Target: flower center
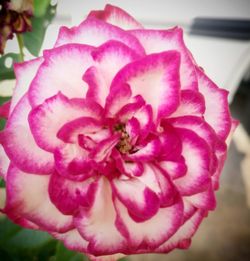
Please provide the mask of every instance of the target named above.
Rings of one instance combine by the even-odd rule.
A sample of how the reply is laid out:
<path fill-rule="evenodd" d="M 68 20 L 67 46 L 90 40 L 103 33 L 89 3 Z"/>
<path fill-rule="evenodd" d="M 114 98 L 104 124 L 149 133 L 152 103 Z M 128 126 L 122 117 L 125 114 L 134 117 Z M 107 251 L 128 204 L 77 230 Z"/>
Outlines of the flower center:
<path fill-rule="evenodd" d="M 117 132 L 121 133 L 121 135 L 120 140 L 116 146 L 117 149 L 123 154 L 129 153 L 132 149 L 133 147 L 130 142 L 130 138 L 128 133 L 127 132 L 126 133 L 125 124 L 120 123 L 122 124 L 119 124 L 115 125 L 114 130 Z"/>

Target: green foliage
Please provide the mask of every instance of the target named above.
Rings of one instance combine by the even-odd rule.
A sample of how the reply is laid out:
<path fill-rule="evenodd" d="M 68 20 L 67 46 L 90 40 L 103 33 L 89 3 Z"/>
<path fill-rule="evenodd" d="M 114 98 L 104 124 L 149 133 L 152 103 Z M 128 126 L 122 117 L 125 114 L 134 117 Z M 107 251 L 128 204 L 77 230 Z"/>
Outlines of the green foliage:
<path fill-rule="evenodd" d="M 56 6 L 52 6 L 45 3 L 49 2 L 47 0 L 45 1 L 35 1 L 35 15 L 32 19 L 32 30 L 31 32 L 27 32 L 23 34 L 24 46 L 28 49 L 31 54 L 35 56 L 39 56 L 39 54 L 44 38 L 46 30 L 49 24 L 50 24 L 56 13 Z"/>
<path fill-rule="evenodd" d="M 14 62 L 18 62 L 20 61 L 20 57 L 19 54 L 13 53 L 9 53 L 0 57 L 0 80 L 14 79 L 15 77 L 13 69 L 13 64 Z M 7 67 L 6 64 L 6 62 L 9 58 L 11 61 L 11 66 Z"/>
<path fill-rule="evenodd" d="M 61 242 L 58 242 L 56 252 L 56 254 L 53 260 L 54 261 L 87 261 L 87 258 L 83 255 L 79 253 L 72 251 L 68 250 Z"/>

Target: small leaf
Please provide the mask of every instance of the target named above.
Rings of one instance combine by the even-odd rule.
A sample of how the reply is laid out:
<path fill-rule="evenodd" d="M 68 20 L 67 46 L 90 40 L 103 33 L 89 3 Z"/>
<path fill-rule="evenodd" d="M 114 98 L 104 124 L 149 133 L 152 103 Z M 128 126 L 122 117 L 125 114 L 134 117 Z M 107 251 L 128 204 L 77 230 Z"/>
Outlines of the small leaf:
<path fill-rule="evenodd" d="M 49 24 L 50 24 L 56 13 L 56 6 L 53 6 L 49 5 L 46 10 L 45 14 L 42 16 L 38 17 L 34 16 L 32 19 L 32 30 L 31 32 L 27 32 L 23 34 L 24 44 L 24 46 L 28 49 L 31 54 L 35 56 L 39 56 L 39 54 L 44 38 L 46 30 Z"/>
<path fill-rule="evenodd" d="M 0 57 L 0 80 L 3 81 L 1 80 L 11 79 L 15 79 L 14 71 L 13 70 L 13 66 L 14 62 L 18 62 L 20 61 L 20 57 L 19 54 L 13 53 L 9 53 Z"/>
<path fill-rule="evenodd" d="M 42 0 L 44 1 L 38 0 L 34 0 L 34 14 L 36 17 L 40 17 L 45 15 L 47 9 L 50 3 L 50 0 Z"/>
<path fill-rule="evenodd" d="M 88 259 L 82 254 L 72 251 L 68 250 L 63 244 L 64 243 L 58 242 L 57 247 L 55 258 L 55 261 L 87 261 Z"/>

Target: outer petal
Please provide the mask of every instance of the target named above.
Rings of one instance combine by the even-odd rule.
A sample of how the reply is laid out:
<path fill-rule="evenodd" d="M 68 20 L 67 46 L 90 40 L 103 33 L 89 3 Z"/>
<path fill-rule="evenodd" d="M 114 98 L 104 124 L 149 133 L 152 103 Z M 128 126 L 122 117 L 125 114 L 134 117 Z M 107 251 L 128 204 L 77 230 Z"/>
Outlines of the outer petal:
<path fill-rule="evenodd" d="M 50 199 L 61 212 L 66 215 L 73 215 L 78 212 L 80 207 L 89 207 L 93 204 L 94 196 L 95 198 L 96 185 L 93 178 L 88 179 L 83 182 L 78 182 L 69 180 L 55 173 L 54 173 L 50 180 L 49 187 L 49 191 Z"/>
<path fill-rule="evenodd" d="M 121 69 L 112 82 L 110 93 L 111 97 L 113 93 L 119 92 L 124 84 L 129 84 L 131 88 L 133 96 L 140 95 L 144 98 L 145 102 L 151 105 L 154 113 L 154 118 L 165 117 L 174 112 L 179 104 L 179 72 L 180 58 L 178 53 L 174 51 L 170 51 L 149 55 L 135 62 L 129 64 L 122 69 Z"/>
<path fill-rule="evenodd" d="M 27 119 L 28 118 L 28 114 L 31 108 L 28 101 L 27 95 L 22 98 L 22 99 L 15 108 L 11 116 L 8 121 L 5 129 L 3 133 L 3 146 L 7 154 L 10 159 L 15 165 L 21 169 L 26 172 L 43 174 L 47 174 L 53 172 L 53 155 L 39 148 L 35 142 L 30 130 Z"/>
<path fill-rule="evenodd" d="M 125 252 L 126 248 L 126 241 L 121 235 L 117 229 L 115 225 L 116 221 L 116 213 L 113 205 L 111 188 L 106 178 L 103 177 L 99 179 L 97 191 L 95 198 L 94 203 L 92 207 L 88 212 L 82 209 L 80 214 L 75 220 L 76 226 L 80 233 L 86 240 L 90 242 L 88 246 L 88 251 L 92 254 L 96 256 L 103 255 L 107 255 L 121 252 Z"/>
<path fill-rule="evenodd" d="M 106 42 L 110 40 L 110 39 L 122 42 L 135 51 L 140 54 L 144 54 L 144 50 L 138 40 L 134 36 L 127 32 L 117 27 L 94 18 L 89 18 L 84 21 L 78 26 L 70 29 L 65 27 L 61 27 L 59 33 L 58 38 L 55 45 L 58 46 L 63 45 L 69 43 L 80 43 L 89 45 L 97 47 Z"/>
<path fill-rule="evenodd" d="M 149 249 L 154 251 L 155 247 L 157 247 L 164 242 L 175 233 L 181 224 L 183 217 L 183 205 L 181 200 L 177 195 L 176 202 L 172 206 L 164 208 L 160 208 L 158 212 L 155 216 L 148 220 L 144 222 L 140 223 L 133 221 L 129 215 L 126 208 L 119 200 L 115 200 L 115 204 L 117 212 L 117 218 L 116 225 L 119 230 L 128 240 L 130 252 L 125 252 L 125 254 L 129 254 L 140 249 L 139 251 L 148 253 Z"/>
<path fill-rule="evenodd" d="M 191 218 L 187 220 L 171 238 L 163 244 L 157 249 L 156 248 L 155 252 L 162 253 L 167 253 L 177 247 L 180 248 L 187 248 L 189 247 L 191 242 L 191 238 L 194 234 L 195 233 L 204 217 L 204 211 L 202 210 L 197 210 L 192 216 Z"/>
<path fill-rule="evenodd" d="M 84 45 L 76 44 L 69 44 L 61 47 L 50 50 L 44 52 L 44 56 L 45 60 L 42 64 L 37 72 L 36 76 L 32 82 L 29 92 L 29 99 L 32 106 L 33 107 L 40 104 L 44 102 L 44 100 L 56 94 L 60 91 L 65 95 L 70 98 L 84 98 L 86 94 L 87 90 L 87 84 L 82 80 L 82 76 L 88 67 L 90 67 L 93 63 L 92 57 L 90 53 L 93 49 L 92 47 Z"/>
<path fill-rule="evenodd" d="M 12 165 L 9 169 L 7 176 L 7 200 L 6 204 L 5 211 L 13 220 L 17 219 L 20 217 L 25 218 L 36 224 L 43 229 L 48 230 L 62 232 L 66 231 L 71 228 L 72 224 L 72 216 L 66 216 L 59 212 L 55 206 L 51 203 L 48 192 L 48 188 L 50 176 L 45 176 L 29 174 L 24 172 L 13 166 Z"/>
<path fill-rule="evenodd" d="M 182 91 L 181 92 L 181 97 L 180 104 L 176 111 L 171 115 L 171 117 L 175 117 L 187 115 L 199 116 L 203 116 L 203 115 L 205 112 L 206 107 L 204 98 L 199 92 L 190 90 L 184 90 Z"/>
<path fill-rule="evenodd" d="M 126 30 L 129 29 L 139 29 L 144 27 L 131 16 L 126 12 L 120 8 L 109 4 L 107 4 L 104 10 L 95 10 L 90 12 L 88 16 L 88 18 L 93 17 L 104 21 L 108 23 L 119 27 Z"/>
<path fill-rule="evenodd" d="M 214 210 L 216 206 L 216 201 L 213 188 L 212 189 L 212 185 L 211 184 L 207 190 L 197 194 L 187 197 L 186 196 L 186 200 L 190 202 L 191 204 L 200 209 L 209 210 Z"/>
<path fill-rule="evenodd" d="M 4 149 L 1 144 L 0 147 L 0 178 L 1 176 L 4 180 L 6 177 L 7 172 L 9 165 L 10 161 L 4 150 Z"/>
<path fill-rule="evenodd" d="M 16 84 L 11 101 L 10 113 L 12 112 L 19 101 L 22 97 L 28 90 L 32 81 L 36 74 L 39 67 L 43 61 L 43 58 L 38 58 L 33 60 L 22 63 L 16 63 L 14 66 L 14 70 L 16 78 Z"/>
<path fill-rule="evenodd" d="M 199 91 L 203 94 L 205 101 L 206 106 L 206 110 L 204 116 L 206 121 L 212 126 L 219 137 L 225 140 L 229 133 L 231 128 L 231 120 L 228 103 L 227 99 L 228 91 L 218 88 L 201 70 L 197 69 L 198 80 L 199 84 Z"/>
<path fill-rule="evenodd" d="M 82 181 L 90 177 L 93 173 L 91 166 L 91 160 L 88 156 L 88 151 L 85 150 L 77 144 L 63 144 L 63 145 L 57 148 L 54 153 L 55 165 L 55 167 L 58 173 L 63 176 L 69 179 L 78 181 Z"/>
<path fill-rule="evenodd" d="M 48 99 L 42 104 L 38 106 L 31 111 L 29 115 L 29 122 L 32 133 L 38 145 L 45 150 L 53 152 L 63 141 L 57 138 L 57 134 L 61 127 L 67 123 L 75 119 L 82 117 L 89 117 L 100 118 L 102 113 L 101 107 L 93 102 L 85 100 L 80 100 L 72 99 L 70 100 L 62 94 L 58 92 L 58 94 Z"/>
<path fill-rule="evenodd" d="M 70 230 L 64 233 L 57 233 L 55 232 L 51 233 L 53 237 L 64 242 L 65 246 L 69 249 L 74 251 L 85 252 L 86 254 L 87 249 L 87 245 L 88 243 L 79 233 L 76 229 L 72 229 L 74 230 Z"/>
<path fill-rule="evenodd" d="M 147 54 L 156 53 L 163 52 L 161 51 L 175 50 L 179 52 L 181 57 L 180 70 L 180 75 L 181 89 L 188 89 L 197 90 L 198 85 L 197 84 L 197 78 L 195 70 L 195 67 L 189 54 L 189 52 L 184 43 L 183 38 L 183 32 L 181 28 L 176 27 L 169 30 L 134 30 L 130 32 L 137 37 L 145 49 Z"/>
<path fill-rule="evenodd" d="M 114 193 L 119 199 L 126 207 L 131 217 L 136 221 L 144 221 L 149 219 L 153 217 L 157 212 L 160 206 L 159 198 L 156 193 L 144 184 L 137 178 L 133 178 L 128 180 L 123 180 L 115 179 L 112 181 L 113 189 Z"/>
<path fill-rule="evenodd" d="M 209 173 L 211 153 L 208 144 L 195 133 L 192 131 L 185 129 L 180 129 L 176 128 L 182 140 L 182 154 L 185 160 L 186 165 L 187 169 L 186 175 L 178 179 L 174 180 L 174 184 L 175 184 L 182 195 L 192 195 L 196 193 L 201 192 L 208 188 L 208 187 L 211 182 L 210 171 Z"/>

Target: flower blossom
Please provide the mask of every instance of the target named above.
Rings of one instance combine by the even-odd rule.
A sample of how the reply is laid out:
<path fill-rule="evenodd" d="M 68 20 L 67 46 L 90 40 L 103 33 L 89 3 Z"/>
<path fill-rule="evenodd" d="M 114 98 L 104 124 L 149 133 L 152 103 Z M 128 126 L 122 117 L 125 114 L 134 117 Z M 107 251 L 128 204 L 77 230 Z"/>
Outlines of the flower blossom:
<path fill-rule="evenodd" d="M 103 11 L 92 11 L 80 25 L 72 28 L 61 27 L 55 47 L 44 52 L 42 57 L 15 65 L 17 82 L 11 102 L 6 126 L 0 137 L 2 145 L 0 158 L 2 175 L 6 181 L 7 198 L 4 212 L 15 222 L 25 227 L 47 231 L 70 249 L 85 253 L 93 260 L 115 260 L 122 255 L 141 253 L 166 253 L 176 248 L 188 248 L 192 238 L 202 220 L 216 207 L 215 192 L 219 186 L 219 177 L 227 154 L 227 143 L 236 125 L 229 112 L 226 91 L 217 87 L 197 64 L 184 43 L 182 29 L 177 27 L 165 30 L 144 29 L 137 21 L 120 8 L 107 5 Z"/>
<path fill-rule="evenodd" d="M 0 4 L 0 54 L 3 54 L 6 43 L 7 40 L 13 38 L 13 33 L 21 33 L 29 31 L 31 31 L 31 18 L 33 14 L 33 0 L 3 0 Z"/>

